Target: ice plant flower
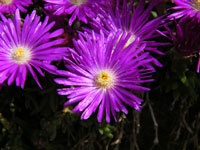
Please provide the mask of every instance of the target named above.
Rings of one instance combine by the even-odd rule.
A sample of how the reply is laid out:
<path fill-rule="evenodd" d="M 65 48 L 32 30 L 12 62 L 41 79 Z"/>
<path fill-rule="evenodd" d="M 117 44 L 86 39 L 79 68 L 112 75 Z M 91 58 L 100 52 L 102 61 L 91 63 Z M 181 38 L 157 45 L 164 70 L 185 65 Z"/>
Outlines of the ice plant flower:
<path fill-rule="evenodd" d="M 83 22 L 86 23 L 88 22 L 87 17 L 94 17 L 95 14 L 94 13 L 91 8 L 91 7 L 94 3 L 98 3 L 102 0 L 43 0 L 48 3 L 45 5 L 45 9 L 50 10 L 52 11 L 53 9 L 55 15 L 68 14 L 72 14 L 69 20 L 69 25 L 71 25 L 77 17 L 78 20 Z"/>
<path fill-rule="evenodd" d="M 54 40 L 52 39 L 63 33 L 63 29 L 57 30 L 51 33 L 48 31 L 54 26 L 54 22 L 48 24 L 48 17 L 45 18 L 44 22 L 40 22 L 40 17 L 36 15 L 36 11 L 33 11 L 30 16 L 28 14 L 25 18 L 24 23 L 21 22 L 20 14 L 18 9 L 17 9 L 14 16 L 13 20 L 7 19 L 1 14 L 0 29 L 0 84 L 7 80 L 8 85 L 12 84 L 15 79 L 16 85 L 24 88 L 25 81 L 26 79 L 27 71 L 29 71 L 41 89 L 40 84 L 33 68 L 39 72 L 43 77 L 44 75 L 41 69 L 43 69 L 51 73 L 55 74 L 57 68 L 49 63 L 52 61 L 57 61 L 61 59 L 66 53 L 67 48 L 63 47 L 55 47 L 64 41 L 64 39 L 60 39 Z"/>
<path fill-rule="evenodd" d="M 119 5 L 119 0 L 116 0 L 116 5 L 113 10 L 111 2 L 109 7 L 105 7 L 95 6 L 94 8 L 97 12 L 98 14 L 96 18 L 95 17 L 91 23 L 91 24 L 94 30 L 99 31 L 99 29 L 103 30 L 103 31 L 107 36 L 110 32 L 114 33 L 118 31 L 118 30 L 122 30 L 127 33 L 131 33 L 131 37 L 127 43 L 126 45 L 128 45 L 133 42 L 136 38 L 140 38 L 141 43 L 145 43 L 146 45 L 145 51 L 146 50 L 151 51 L 159 54 L 163 54 L 164 53 L 158 50 L 158 45 L 162 45 L 167 43 L 160 43 L 153 40 L 152 39 L 152 38 L 160 36 L 156 31 L 159 26 L 161 25 L 162 21 L 161 17 L 152 20 L 148 20 L 153 6 L 157 4 L 157 2 L 153 1 L 150 2 L 147 8 L 145 8 L 145 0 L 141 0 L 136 7 L 133 7 L 134 0 L 130 0 L 129 5 L 127 4 L 127 0 L 123 0 L 123 6 Z M 90 32 L 90 28 L 89 30 L 84 28 L 87 32 Z"/>
<path fill-rule="evenodd" d="M 143 52 L 145 45 L 138 46 L 139 40 L 137 39 L 127 47 L 124 47 L 131 35 L 131 34 L 126 35 L 120 31 L 113 37 L 112 32 L 106 39 L 102 31 L 99 35 L 92 32 L 92 39 L 89 34 L 80 35 L 79 40 L 73 42 L 74 43 L 76 50 L 71 49 L 72 56 L 73 60 L 65 58 L 67 62 L 66 66 L 69 71 L 59 71 L 59 74 L 67 78 L 59 78 L 55 79 L 56 83 L 64 85 L 68 87 L 62 89 L 58 89 L 58 94 L 63 95 L 68 95 L 68 101 L 64 104 L 65 106 L 77 103 L 79 104 L 72 111 L 78 113 L 82 112 L 81 119 L 87 119 L 99 108 L 97 116 L 98 122 L 102 121 L 104 111 L 106 115 L 106 121 L 110 123 L 110 111 L 116 122 L 117 121 L 115 112 L 123 111 L 126 115 L 128 112 L 124 105 L 127 104 L 139 111 L 141 107 L 140 105 L 143 100 L 137 97 L 133 92 L 143 92 L 148 91 L 151 89 L 141 86 L 141 83 L 152 81 L 151 76 L 152 70 L 144 66 L 152 61 L 148 56 L 150 52 Z"/>
<path fill-rule="evenodd" d="M 177 9 L 180 11 L 177 11 L 174 13 L 170 15 L 169 14 L 169 18 L 173 18 L 177 19 L 183 17 L 183 18 L 187 17 L 191 18 L 195 17 L 198 18 L 199 23 L 200 21 L 200 0 L 174 0 L 174 3 L 178 6 L 173 7 L 172 9 L 178 10 Z"/>
<path fill-rule="evenodd" d="M 32 4 L 32 0 L 0 0 L 0 13 L 9 13 L 13 14 L 17 8 L 22 12 L 26 12 L 27 10 L 23 7 L 27 7 Z"/>
<path fill-rule="evenodd" d="M 176 51 L 181 55 L 186 58 L 193 56 L 195 53 L 199 53 L 200 55 L 200 25 L 197 18 L 186 18 L 182 19 L 177 23 L 175 20 L 176 30 L 175 32 L 172 30 L 167 26 L 165 26 L 166 30 L 167 30 L 168 34 L 160 33 L 162 34 L 166 37 L 172 41 L 175 46 Z M 200 57 L 199 60 L 197 70 L 198 73 L 199 71 L 200 61 Z"/>

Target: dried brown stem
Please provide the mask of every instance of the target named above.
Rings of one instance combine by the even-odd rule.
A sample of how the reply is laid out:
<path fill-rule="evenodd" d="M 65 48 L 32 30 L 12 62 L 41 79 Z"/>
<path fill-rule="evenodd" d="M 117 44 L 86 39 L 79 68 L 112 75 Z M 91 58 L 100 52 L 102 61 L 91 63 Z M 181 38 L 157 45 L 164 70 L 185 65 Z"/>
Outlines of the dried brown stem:
<path fill-rule="evenodd" d="M 139 123 L 138 122 L 139 118 L 138 120 L 139 116 L 138 117 L 139 113 L 138 115 L 139 112 L 133 111 L 133 144 L 132 149 L 135 150 L 139 150 L 139 147 L 137 143 L 137 135 L 139 132 L 138 125 Z"/>
<path fill-rule="evenodd" d="M 193 131 L 188 124 L 185 119 L 186 111 L 182 114 L 182 120 L 184 125 L 188 131 L 189 133 L 193 134 Z"/>
<path fill-rule="evenodd" d="M 113 142 L 112 141 L 111 145 L 116 145 L 115 148 L 115 150 L 119 150 L 120 142 L 121 144 L 121 139 L 123 138 L 124 130 L 124 119 L 121 120 L 121 125 L 119 135 L 117 139 Z M 122 115 L 122 117 L 123 117 L 123 116 Z"/>
<path fill-rule="evenodd" d="M 158 144 L 159 143 L 158 134 L 158 124 L 155 117 L 153 109 L 151 105 L 149 97 L 149 93 L 147 92 L 146 94 L 146 98 L 147 102 L 151 115 L 154 125 L 155 135 L 154 141 L 154 145 Z"/>

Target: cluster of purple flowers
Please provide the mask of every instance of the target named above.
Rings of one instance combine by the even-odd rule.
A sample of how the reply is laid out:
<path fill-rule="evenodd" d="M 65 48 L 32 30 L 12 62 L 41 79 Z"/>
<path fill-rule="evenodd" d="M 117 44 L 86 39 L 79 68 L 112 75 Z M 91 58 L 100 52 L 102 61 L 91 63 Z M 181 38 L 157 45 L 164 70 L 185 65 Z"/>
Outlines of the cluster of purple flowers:
<path fill-rule="evenodd" d="M 165 26 L 167 30 L 168 34 L 169 35 L 164 35 L 173 41 L 177 51 L 184 57 L 190 57 L 197 53 L 200 55 L 200 44 L 199 46 L 200 40 L 200 14 L 200 0 L 174 0 L 174 3 L 178 6 L 173 7 L 172 9 L 176 10 L 176 11 L 168 16 L 169 19 L 174 20 L 176 26 L 176 30 L 175 34 L 166 26 Z M 200 72 L 200 56 L 199 59 L 197 66 L 197 72 Z M 175 19 L 180 19 L 178 20 Z"/>
<path fill-rule="evenodd" d="M 128 105 L 139 111 L 141 108 L 142 99 L 138 97 L 136 92 L 143 92 L 151 90 L 147 87 L 143 87 L 142 84 L 153 81 L 152 74 L 155 70 L 154 65 L 161 67 L 162 66 L 156 58 L 151 53 L 164 55 L 157 47 L 167 43 L 158 42 L 154 39 L 162 35 L 174 41 L 178 50 L 184 55 L 190 55 L 198 50 L 198 44 L 192 39 L 184 34 L 192 36 L 193 32 L 187 32 L 191 26 L 193 30 L 198 29 L 196 25 L 199 21 L 199 17 L 200 2 L 193 0 L 177 0 L 174 2 L 178 5 L 173 9 L 183 9 L 170 15 L 168 20 L 183 17 L 180 22 L 176 23 L 177 29 L 176 36 L 167 26 L 162 16 L 149 20 L 152 8 L 157 5 L 160 1 L 156 0 L 149 1 L 141 0 L 138 3 L 133 0 L 109 0 L 44 0 L 44 12 L 47 15 L 42 23 L 37 15 L 35 10 L 29 15 L 27 14 L 23 21 L 20 16 L 20 12 L 27 12 L 25 8 L 34 3 L 30 0 L 0 0 L 0 10 L 1 14 L 0 29 L 0 84 L 6 82 L 9 86 L 15 81 L 17 85 L 24 89 L 27 73 L 30 73 L 41 89 L 43 87 L 39 82 L 35 72 L 36 71 L 43 76 L 45 75 L 42 69 L 50 73 L 62 77 L 54 79 L 56 83 L 61 84 L 67 87 L 58 90 L 58 94 L 63 95 L 67 95 L 67 101 L 64 106 L 78 103 L 72 111 L 80 114 L 82 111 L 81 119 L 88 119 L 98 109 L 97 120 L 101 122 L 105 112 L 106 120 L 109 123 L 111 114 L 117 122 L 116 112 L 121 111 L 127 115 L 128 111 L 124 105 Z M 80 31 L 76 31 L 78 36 L 72 40 L 74 45 L 70 47 L 65 45 L 67 39 L 61 37 L 67 34 L 67 25 L 63 24 L 62 18 L 69 18 L 68 23 L 69 27 L 77 20 L 85 24 Z M 63 61 L 65 68 L 60 70 L 51 62 Z M 1 13 L 7 13 L 14 14 L 13 19 L 7 18 Z M 167 31 L 161 32 L 158 28 L 165 27 Z M 62 22 L 58 29 L 53 25 Z M 190 18 L 190 24 L 184 20 Z M 199 35 L 194 38 L 200 40 Z M 197 20 L 194 26 L 194 20 Z"/>

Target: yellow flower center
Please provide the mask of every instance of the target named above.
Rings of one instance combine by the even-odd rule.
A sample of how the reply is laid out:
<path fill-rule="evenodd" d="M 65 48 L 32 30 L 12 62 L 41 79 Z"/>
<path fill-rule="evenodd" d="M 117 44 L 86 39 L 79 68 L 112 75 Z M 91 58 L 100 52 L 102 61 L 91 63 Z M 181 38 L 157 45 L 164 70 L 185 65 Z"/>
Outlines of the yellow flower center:
<path fill-rule="evenodd" d="M 21 46 L 20 48 L 16 49 L 14 53 L 16 57 L 18 57 L 19 58 L 24 56 L 24 50 Z"/>
<path fill-rule="evenodd" d="M 74 5 L 79 6 L 85 3 L 87 0 L 71 0 L 71 1 Z"/>
<path fill-rule="evenodd" d="M 103 72 L 100 72 L 97 76 L 95 81 L 97 86 L 104 89 L 111 87 L 113 84 L 114 80 L 113 76 L 110 72 L 106 71 L 101 71 Z"/>
<path fill-rule="evenodd" d="M 30 61 L 30 56 L 31 56 L 30 52 L 27 48 L 21 47 L 19 47 L 15 49 L 11 52 L 11 59 L 15 62 L 19 64 L 23 64 L 27 62 L 29 59 Z"/>
<path fill-rule="evenodd" d="M 132 33 L 130 37 L 126 43 L 123 49 L 124 49 L 129 46 L 132 42 L 134 42 L 136 38 L 134 34 Z M 117 43 L 118 43 L 123 33 L 119 36 Z M 130 32 L 126 32 L 126 36 L 128 33 Z M 115 44 L 115 46 L 116 46 L 116 45 Z"/>
<path fill-rule="evenodd" d="M 126 43 L 124 47 L 124 48 L 128 47 L 131 43 L 135 41 L 136 38 L 134 34 L 133 33 Z"/>
<path fill-rule="evenodd" d="M 200 0 L 193 1 L 193 4 L 192 4 L 194 8 L 196 11 L 200 11 Z"/>
<path fill-rule="evenodd" d="M 12 3 L 13 0 L 0 0 L 0 4 L 9 5 L 11 3 Z"/>

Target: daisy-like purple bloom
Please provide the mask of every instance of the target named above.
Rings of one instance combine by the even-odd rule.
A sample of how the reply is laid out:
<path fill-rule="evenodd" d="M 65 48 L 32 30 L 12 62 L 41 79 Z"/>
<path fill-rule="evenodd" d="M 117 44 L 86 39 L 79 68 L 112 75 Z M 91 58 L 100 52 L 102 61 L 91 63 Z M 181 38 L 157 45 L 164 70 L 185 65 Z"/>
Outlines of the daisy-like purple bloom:
<path fill-rule="evenodd" d="M 115 112 L 121 111 L 127 114 L 128 112 L 124 105 L 127 104 L 139 111 L 141 107 L 140 105 L 143 100 L 137 97 L 133 92 L 143 92 L 151 90 L 139 84 L 146 82 L 150 82 L 152 81 L 150 73 L 152 73 L 151 69 L 143 67 L 153 61 L 148 57 L 150 52 L 143 52 L 145 45 L 143 44 L 139 46 L 139 40 L 137 39 L 128 46 L 125 46 L 131 35 L 130 33 L 127 35 L 119 30 L 114 37 L 111 33 L 107 39 L 101 31 L 99 35 L 92 32 L 92 37 L 88 34 L 79 35 L 79 40 L 73 42 L 74 43 L 76 50 L 70 49 L 71 51 L 73 60 L 66 58 L 66 66 L 69 71 L 59 71 L 59 74 L 64 76 L 67 78 L 59 78 L 55 79 L 56 83 L 65 85 L 68 88 L 59 89 L 58 92 L 61 95 L 68 95 L 68 101 L 64 104 L 65 106 L 77 103 L 79 104 L 72 111 L 78 113 L 83 112 L 80 119 L 88 119 L 99 107 L 97 118 L 100 123 L 102 120 L 104 111 L 106 115 L 106 121 L 110 123 L 110 111 L 116 122 L 116 116 Z"/>
<path fill-rule="evenodd" d="M 160 43 L 152 40 L 152 38 L 154 38 L 160 36 L 156 31 L 159 26 L 160 28 L 160 26 L 162 22 L 161 16 L 155 19 L 149 21 L 149 19 L 150 13 L 153 7 L 158 3 L 156 0 L 150 2 L 147 8 L 145 8 L 145 0 L 141 0 L 136 7 L 133 7 L 134 0 L 130 0 L 129 6 L 128 4 L 128 0 L 123 0 L 123 6 L 119 5 L 119 0 L 116 0 L 116 5 L 114 9 L 113 10 L 111 2 L 109 7 L 105 7 L 95 6 L 94 9 L 98 12 L 97 16 L 91 23 L 92 26 L 94 30 L 99 31 L 99 29 L 103 30 L 103 31 L 107 36 L 110 32 L 114 33 L 118 31 L 118 30 L 122 30 L 127 33 L 131 33 L 131 37 L 127 43 L 127 45 L 128 45 L 133 42 L 136 38 L 140 38 L 141 43 L 145 43 L 146 45 L 145 51 L 146 50 L 151 51 L 159 54 L 163 54 L 164 53 L 158 50 L 158 45 L 162 45 L 167 43 Z M 90 28 L 89 30 L 85 29 L 88 32 L 90 32 Z"/>
<path fill-rule="evenodd" d="M 185 58 L 193 56 L 195 53 L 199 53 L 200 55 L 200 44 L 199 46 L 200 40 L 200 25 L 197 18 L 186 18 L 182 19 L 177 23 L 175 20 L 176 30 L 175 32 L 172 30 L 167 26 L 165 26 L 166 29 L 168 34 L 160 33 L 162 34 L 166 37 L 172 41 L 175 46 L 176 51 Z M 199 60 L 197 67 L 197 72 L 199 72 L 200 70 L 200 57 Z"/>
<path fill-rule="evenodd" d="M 0 0 L 0 13 L 9 13 L 13 14 L 17 8 L 22 12 L 26 12 L 27 10 L 23 7 L 27 7 L 32 4 L 32 0 Z"/>
<path fill-rule="evenodd" d="M 76 18 L 81 21 L 85 23 L 89 22 L 88 21 L 87 17 L 94 17 L 95 15 L 91 8 L 91 7 L 94 3 L 98 3 L 102 0 L 44 0 L 45 2 L 49 2 L 45 5 L 45 9 L 50 10 L 52 11 L 53 9 L 55 15 L 68 14 L 72 14 L 69 20 L 69 25 L 71 25 L 74 21 Z"/>
<path fill-rule="evenodd" d="M 182 20 L 177 23 L 176 24 L 176 34 L 172 33 L 174 32 L 168 28 L 167 29 L 169 33 L 171 40 L 173 41 L 177 51 L 183 56 L 188 56 L 192 55 L 200 50 L 200 44 L 199 46 L 200 40 L 200 25 L 197 20 L 192 19 L 188 18 Z"/>
<path fill-rule="evenodd" d="M 41 89 L 40 84 L 33 68 L 43 76 L 45 76 L 41 69 L 43 69 L 53 74 L 55 74 L 57 68 L 49 63 L 52 61 L 57 61 L 62 59 L 66 54 L 67 48 L 63 47 L 56 47 L 57 45 L 62 43 L 65 39 L 60 39 L 54 40 L 52 39 L 63 33 L 63 29 L 59 29 L 51 33 L 49 31 L 53 26 L 55 22 L 48 23 L 48 17 L 45 18 L 44 22 L 40 22 L 40 17 L 36 15 L 36 11 L 33 11 L 30 16 L 28 14 L 25 18 L 22 24 L 19 10 L 17 9 L 14 16 L 13 20 L 7 19 L 1 14 L 0 29 L 0 84 L 7 80 L 8 85 L 12 84 L 15 79 L 16 85 L 24 88 L 25 81 L 26 79 L 27 71 L 29 71 Z"/>
<path fill-rule="evenodd" d="M 187 17 L 191 18 L 195 17 L 198 18 L 199 23 L 200 21 L 200 0 L 174 0 L 174 3 L 178 6 L 173 7 L 173 9 L 178 10 L 176 9 L 180 10 L 170 15 L 169 14 L 169 18 L 175 18 L 177 19 L 183 17 L 183 18 Z"/>

